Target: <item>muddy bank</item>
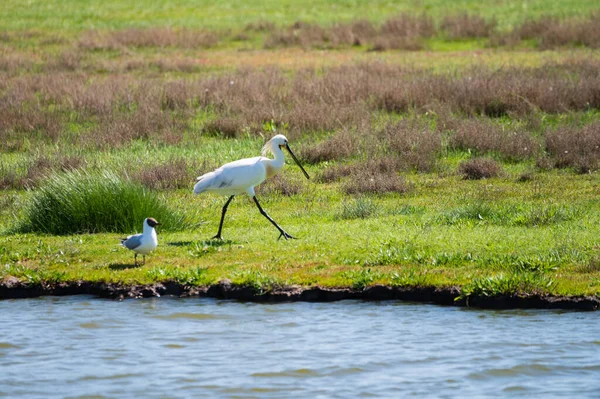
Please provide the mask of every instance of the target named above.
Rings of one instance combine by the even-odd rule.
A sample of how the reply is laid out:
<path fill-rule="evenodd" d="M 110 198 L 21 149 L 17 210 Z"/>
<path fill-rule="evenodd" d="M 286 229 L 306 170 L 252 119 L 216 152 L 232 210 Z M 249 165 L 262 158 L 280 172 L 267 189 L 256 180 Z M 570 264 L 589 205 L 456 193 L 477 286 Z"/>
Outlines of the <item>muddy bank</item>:
<path fill-rule="evenodd" d="M 0 282 L 0 299 L 28 298 L 41 296 L 92 295 L 103 298 L 121 299 L 168 296 L 187 297 L 206 297 L 258 302 L 287 302 L 291 301 L 328 302 L 350 299 L 379 301 L 384 300 L 401 300 L 452 306 L 465 306 L 490 309 L 513 309 L 518 308 L 590 310 L 600 309 L 600 299 L 596 297 L 543 296 L 539 295 L 518 296 L 470 297 L 466 299 L 455 300 L 461 294 L 458 287 L 443 288 L 427 287 L 395 287 L 378 285 L 359 290 L 348 288 L 335 288 L 288 286 L 268 291 L 257 290 L 255 287 L 234 285 L 228 279 L 207 287 L 192 287 L 173 282 L 158 283 L 149 285 L 125 285 L 110 283 L 81 281 L 65 283 L 30 285 L 12 277 Z"/>

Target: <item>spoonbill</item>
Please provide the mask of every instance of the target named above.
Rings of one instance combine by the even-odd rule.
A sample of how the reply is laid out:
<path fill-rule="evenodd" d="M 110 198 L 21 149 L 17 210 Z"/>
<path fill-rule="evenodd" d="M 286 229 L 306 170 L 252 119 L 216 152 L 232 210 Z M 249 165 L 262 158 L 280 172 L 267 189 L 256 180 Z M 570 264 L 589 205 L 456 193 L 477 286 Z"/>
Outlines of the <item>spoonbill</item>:
<path fill-rule="evenodd" d="M 128 236 L 127 238 L 121 239 L 121 245 L 130 250 L 134 251 L 134 265 L 137 266 L 137 255 L 142 253 L 144 263 L 145 265 L 145 256 L 155 249 L 158 244 L 157 235 L 154 227 L 159 224 L 155 219 L 150 217 L 144 220 L 143 229 L 143 233 Z"/>
<path fill-rule="evenodd" d="M 284 166 L 284 154 L 282 150 L 285 147 L 308 180 L 309 176 L 289 147 L 288 140 L 284 135 L 278 134 L 272 138 L 264 145 L 261 156 L 234 161 L 226 164 L 212 172 L 207 173 L 197 178 L 197 182 L 194 187 L 194 193 L 199 194 L 206 191 L 229 196 L 223 207 L 218 232 L 213 238 L 222 240 L 221 233 L 226 212 L 229 205 L 235 195 L 245 193 L 253 199 L 261 214 L 267 218 L 280 232 L 279 240 L 283 236 L 286 240 L 294 237 L 289 234 L 271 218 L 261 206 L 255 194 L 254 188 L 266 179 L 276 175 Z M 274 159 L 266 158 L 268 151 L 274 155 Z"/>

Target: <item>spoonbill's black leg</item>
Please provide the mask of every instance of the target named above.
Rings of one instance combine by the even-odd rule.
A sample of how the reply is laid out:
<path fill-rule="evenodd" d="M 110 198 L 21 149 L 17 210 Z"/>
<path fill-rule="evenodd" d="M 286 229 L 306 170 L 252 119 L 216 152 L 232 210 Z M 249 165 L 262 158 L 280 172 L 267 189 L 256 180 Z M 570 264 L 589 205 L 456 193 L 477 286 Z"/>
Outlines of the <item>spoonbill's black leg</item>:
<path fill-rule="evenodd" d="M 235 197 L 232 194 L 226 202 L 222 209 L 222 213 L 220 221 L 219 228 L 217 234 L 213 237 L 211 238 L 222 240 L 221 234 L 222 232 L 222 228 L 226 212 L 229 204 L 232 200 Z"/>
<path fill-rule="evenodd" d="M 253 199 L 257 206 L 261 214 L 264 216 L 279 230 L 280 234 L 279 239 L 283 236 L 286 240 L 290 238 L 294 239 L 296 238 L 292 236 L 283 230 L 283 228 L 278 225 L 263 209 L 259 203 L 256 197 L 254 195 Z"/>

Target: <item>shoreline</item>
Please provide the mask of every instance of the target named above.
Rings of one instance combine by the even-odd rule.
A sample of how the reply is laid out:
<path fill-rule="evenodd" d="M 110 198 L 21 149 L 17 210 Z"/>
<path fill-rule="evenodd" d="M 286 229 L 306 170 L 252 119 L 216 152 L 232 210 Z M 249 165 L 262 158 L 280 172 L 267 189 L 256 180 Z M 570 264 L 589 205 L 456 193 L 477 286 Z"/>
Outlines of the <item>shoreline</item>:
<path fill-rule="evenodd" d="M 344 287 L 337 288 L 289 286 L 266 291 L 260 291 L 251 286 L 234 285 L 228 280 L 224 280 L 210 286 L 197 287 L 184 285 L 174 282 L 157 283 L 145 285 L 126 285 L 115 283 L 81 281 L 51 284 L 26 284 L 15 278 L 10 278 L 0 282 L 0 299 L 19 299 L 46 296 L 91 295 L 101 298 L 116 299 L 120 300 L 127 299 L 169 296 L 180 297 L 202 297 L 264 303 L 293 302 L 330 302 L 351 299 L 355 300 L 376 301 L 398 300 L 434 304 L 438 305 L 468 307 L 484 309 L 556 309 L 586 311 L 592 311 L 600 309 L 600 298 L 593 296 L 554 296 L 537 294 L 514 296 L 499 295 L 495 296 L 484 296 L 456 299 L 460 294 L 459 287 L 403 287 L 376 285 L 360 290 Z"/>

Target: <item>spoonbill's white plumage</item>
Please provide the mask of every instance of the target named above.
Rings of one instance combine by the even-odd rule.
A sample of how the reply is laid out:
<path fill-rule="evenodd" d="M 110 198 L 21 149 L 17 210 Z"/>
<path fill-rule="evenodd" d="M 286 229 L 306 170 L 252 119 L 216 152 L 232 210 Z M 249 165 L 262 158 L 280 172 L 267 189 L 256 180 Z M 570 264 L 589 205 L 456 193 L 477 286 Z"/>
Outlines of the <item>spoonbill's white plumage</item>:
<path fill-rule="evenodd" d="M 143 226 L 143 232 L 140 234 L 131 235 L 121 240 L 121 245 L 128 249 L 134 251 L 134 265 L 137 266 L 137 255 L 142 254 L 144 258 L 144 264 L 145 262 L 145 256 L 154 250 L 158 244 L 157 235 L 154 227 L 159 224 L 154 218 L 145 218 Z"/>
<path fill-rule="evenodd" d="M 256 197 L 254 188 L 265 180 L 277 174 L 283 167 L 285 159 L 282 149 L 286 149 L 308 179 L 309 176 L 291 150 L 286 137 L 280 134 L 275 136 L 263 146 L 262 156 L 243 159 L 225 164 L 214 171 L 205 174 L 197 178 L 197 182 L 194 187 L 194 193 L 211 192 L 230 196 L 223 207 L 218 232 L 213 238 L 222 239 L 221 234 L 225 215 L 229 204 L 235 195 L 245 193 L 253 199 L 259 210 L 280 232 L 279 238 L 294 238 L 286 232 L 262 209 Z M 268 151 L 274 155 L 274 159 L 266 158 Z"/>

